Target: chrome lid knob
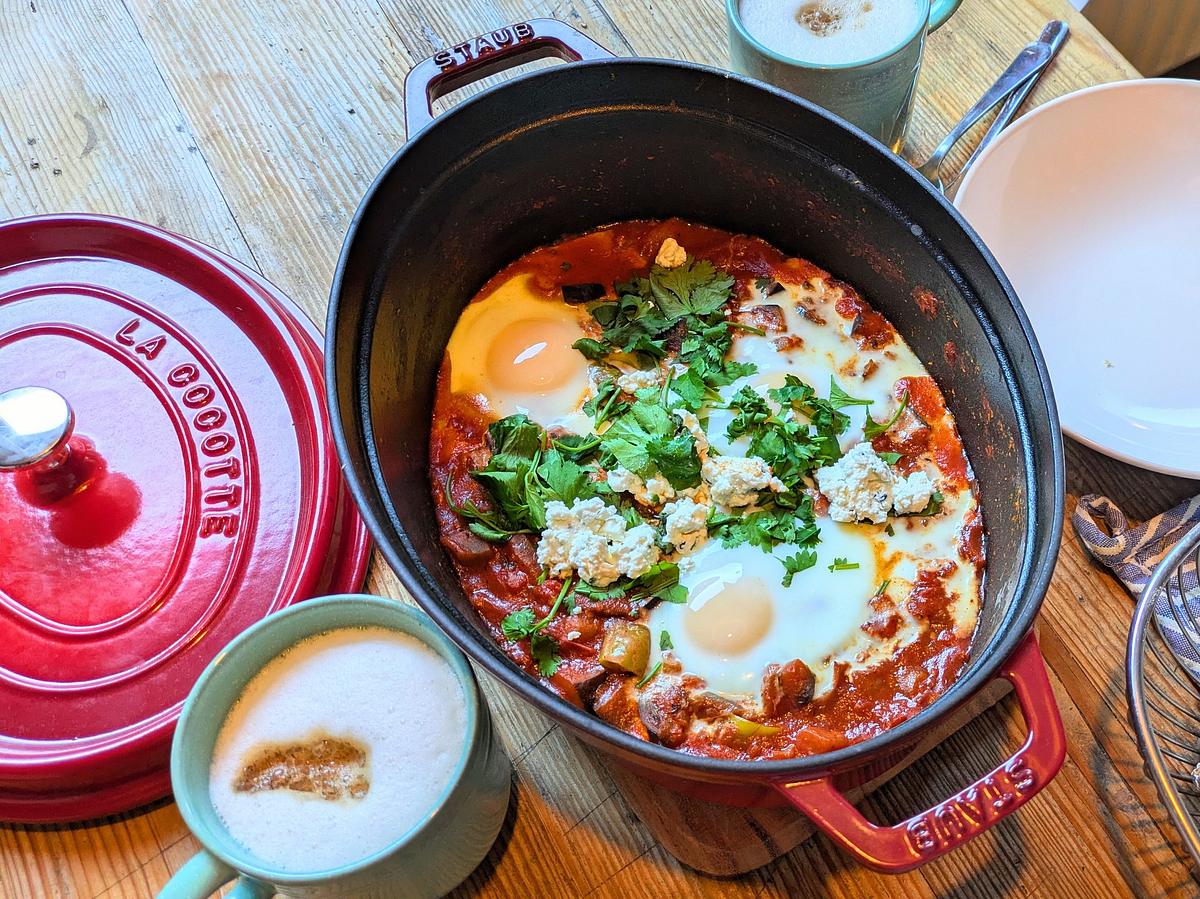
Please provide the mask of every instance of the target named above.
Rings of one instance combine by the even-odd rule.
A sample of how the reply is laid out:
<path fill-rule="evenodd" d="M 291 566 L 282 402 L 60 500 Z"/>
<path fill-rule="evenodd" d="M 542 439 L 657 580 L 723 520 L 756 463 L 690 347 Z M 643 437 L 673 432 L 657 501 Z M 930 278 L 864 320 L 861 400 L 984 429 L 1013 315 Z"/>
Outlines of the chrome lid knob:
<path fill-rule="evenodd" d="M 74 426 L 74 414 L 66 400 L 54 390 L 41 387 L 22 387 L 0 393 L 0 470 L 16 470 L 41 462 L 63 447 L 70 437 Z"/>

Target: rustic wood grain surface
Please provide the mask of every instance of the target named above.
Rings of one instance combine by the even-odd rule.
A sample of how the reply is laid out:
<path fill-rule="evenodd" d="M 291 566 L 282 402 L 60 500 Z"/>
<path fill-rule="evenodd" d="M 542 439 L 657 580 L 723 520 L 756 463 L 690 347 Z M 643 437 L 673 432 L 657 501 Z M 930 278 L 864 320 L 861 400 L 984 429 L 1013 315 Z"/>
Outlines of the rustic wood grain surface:
<path fill-rule="evenodd" d="M 676 57 L 718 65 L 725 63 L 725 26 L 720 0 L 304 0 L 0 0 L 0 217 L 86 209 L 141 219 L 207 242 L 254 266 L 322 322 L 328 287 L 347 221 L 376 171 L 404 140 L 400 96 L 404 74 L 414 62 L 467 36 L 537 15 L 562 18 L 618 53 Z M 1059 777 L 1021 812 L 963 848 L 913 873 L 891 879 L 862 870 L 819 836 L 751 874 L 734 879 L 708 878 L 680 865 L 632 812 L 598 757 L 492 683 L 488 692 L 515 769 L 512 809 L 493 852 L 459 892 L 464 896 L 931 896 L 1195 896 L 1200 890 L 1137 754 L 1125 713 L 1122 661 L 1131 603 L 1117 583 L 1088 560 L 1068 531 L 1041 618 L 1040 635 L 1069 737 L 1069 756 Z M 1136 72 L 1063 0 L 967 0 L 948 25 L 931 37 L 907 153 L 921 158 L 1047 18 L 1068 18 L 1074 35 L 1031 99 L 1031 106 L 1081 86 L 1135 76 Z M 0 828 L 0 897 L 139 897 L 152 895 L 197 848 L 172 804 L 82 826 Z M 1010 698 L 970 724 L 863 803 L 870 817 L 895 822 L 950 795 L 1006 756 L 1025 734 L 1019 713 Z M 1106 492 L 1135 516 L 1148 517 L 1196 489 L 1193 483 L 1139 471 L 1068 443 L 1068 512 L 1081 493 Z M 387 566 L 376 563 L 367 587 L 376 593 L 403 595 Z M 949 160 L 960 165 L 969 146 Z"/>

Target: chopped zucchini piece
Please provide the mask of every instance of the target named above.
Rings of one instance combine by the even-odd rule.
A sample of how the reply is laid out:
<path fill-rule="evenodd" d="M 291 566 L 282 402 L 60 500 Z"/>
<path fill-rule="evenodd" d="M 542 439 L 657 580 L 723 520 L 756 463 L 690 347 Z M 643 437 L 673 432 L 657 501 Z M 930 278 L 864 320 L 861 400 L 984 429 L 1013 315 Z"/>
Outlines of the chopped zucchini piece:
<path fill-rule="evenodd" d="M 780 733 L 782 728 L 753 721 L 737 715 L 730 715 L 729 719 L 741 737 L 748 738 L 763 736 L 770 736 Z"/>
<path fill-rule="evenodd" d="M 651 635 L 649 628 L 644 625 L 617 619 L 610 621 L 606 629 L 598 658 L 599 663 L 607 670 L 613 672 L 640 675 L 645 672 L 649 660 Z"/>

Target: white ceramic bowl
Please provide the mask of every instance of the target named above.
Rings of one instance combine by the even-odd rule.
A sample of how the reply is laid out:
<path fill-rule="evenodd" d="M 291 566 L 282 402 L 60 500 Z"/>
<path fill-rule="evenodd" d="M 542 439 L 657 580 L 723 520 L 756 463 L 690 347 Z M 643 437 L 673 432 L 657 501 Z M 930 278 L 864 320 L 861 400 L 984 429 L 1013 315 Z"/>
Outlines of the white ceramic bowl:
<path fill-rule="evenodd" d="M 987 243 L 1014 285 L 1036 331 L 1050 371 L 1064 430 L 1076 439 L 1111 456 L 1145 468 L 1200 479 L 1200 225 L 1200 82 L 1159 78 L 1100 85 L 1058 98 L 1023 117 L 985 151 L 962 182 L 954 203 Z"/>

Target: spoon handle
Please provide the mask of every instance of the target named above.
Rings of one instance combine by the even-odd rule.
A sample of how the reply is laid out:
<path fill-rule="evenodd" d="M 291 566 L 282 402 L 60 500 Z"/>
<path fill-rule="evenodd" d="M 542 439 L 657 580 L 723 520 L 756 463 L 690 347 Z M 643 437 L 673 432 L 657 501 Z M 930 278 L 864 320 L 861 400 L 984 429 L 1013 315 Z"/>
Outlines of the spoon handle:
<path fill-rule="evenodd" d="M 1036 86 L 1045 70 L 1064 44 L 1069 34 L 1069 27 L 1065 21 L 1053 20 L 1046 25 L 1039 38 L 1039 43 L 1044 43 L 1050 48 L 1050 54 L 1046 62 L 1033 73 L 1014 93 L 1010 95 L 980 142 L 960 170 L 954 181 L 959 180 L 987 147 L 1013 119 L 1028 96 Z"/>
<path fill-rule="evenodd" d="M 964 115 L 918 171 L 933 181 L 942 161 L 953 145 L 985 115 L 1044 66 L 1051 56 L 1050 46 L 1038 40 L 1025 46 L 1008 67 L 974 105 Z"/>

